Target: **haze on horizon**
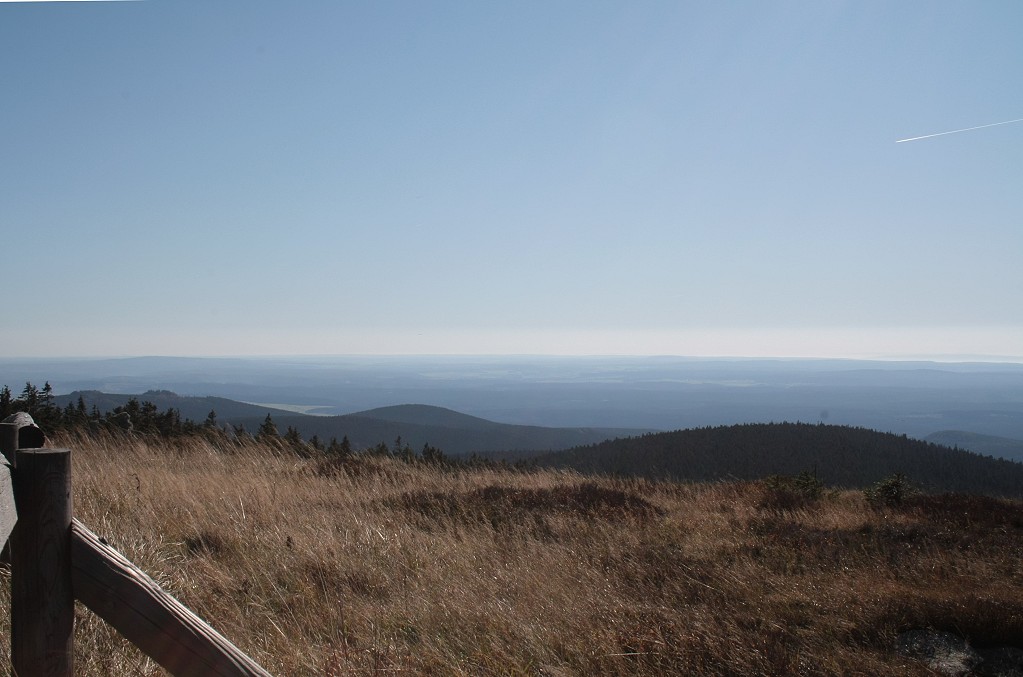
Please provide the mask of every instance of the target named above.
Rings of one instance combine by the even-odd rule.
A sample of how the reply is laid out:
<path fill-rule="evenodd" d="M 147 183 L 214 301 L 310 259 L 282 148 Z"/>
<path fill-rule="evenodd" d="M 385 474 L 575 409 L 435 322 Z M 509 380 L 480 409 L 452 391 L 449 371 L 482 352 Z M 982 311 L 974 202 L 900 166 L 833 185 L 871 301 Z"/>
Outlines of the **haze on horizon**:
<path fill-rule="evenodd" d="M 539 2 L 503 6 L 450 2 L 146 2 L 0 3 L 0 216 L 8 284 L 0 330 L 0 356 L 379 354 L 565 354 L 921 358 L 1023 360 L 1023 267 L 1017 263 L 1023 247 L 1023 126 L 983 122 L 1017 119 L 1023 109 L 1023 53 L 1017 44 L 1023 5 L 1010 2 L 805 3 Z M 970 130 L 914 143 L 892 143 L 935 130 Z"/>

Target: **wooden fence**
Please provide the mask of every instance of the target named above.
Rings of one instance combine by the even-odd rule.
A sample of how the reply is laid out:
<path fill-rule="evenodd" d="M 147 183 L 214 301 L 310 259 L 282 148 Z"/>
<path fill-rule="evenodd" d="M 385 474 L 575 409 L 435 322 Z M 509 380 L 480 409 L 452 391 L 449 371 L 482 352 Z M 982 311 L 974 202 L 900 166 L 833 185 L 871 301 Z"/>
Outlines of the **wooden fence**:
<path fill-rule="evenodd" d="M 74 600 L 78 600 L 173 675 L 267 676 L 267 672 L 164 590 L 141 570 L 72 517 L 70 450 L 43 448 L 44 436 L 26 414 L 17 414 L 0 423 L 0 445 L 7 463 L 0 462 L 0 539 L 8 540 L 11 571 L 11 650 L 12 674 L 20 676 L 71 677 L 73 670 Z"/>

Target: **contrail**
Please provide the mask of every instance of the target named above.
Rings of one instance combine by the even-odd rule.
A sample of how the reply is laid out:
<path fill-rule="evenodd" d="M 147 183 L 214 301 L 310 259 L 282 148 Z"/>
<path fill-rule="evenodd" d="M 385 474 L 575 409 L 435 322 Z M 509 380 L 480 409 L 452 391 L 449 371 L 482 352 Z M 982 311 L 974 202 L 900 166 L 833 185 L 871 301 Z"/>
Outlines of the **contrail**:
<path fill-rule="evenodd" d="M 1023 122 L 1023 118 L 966 128 L 949 131 L 904 139 L 896 141 L 896 143 L 900 143 L 935 137 L 945 135 L 991 127 L 1010 124 L 1019 122 Z"/>

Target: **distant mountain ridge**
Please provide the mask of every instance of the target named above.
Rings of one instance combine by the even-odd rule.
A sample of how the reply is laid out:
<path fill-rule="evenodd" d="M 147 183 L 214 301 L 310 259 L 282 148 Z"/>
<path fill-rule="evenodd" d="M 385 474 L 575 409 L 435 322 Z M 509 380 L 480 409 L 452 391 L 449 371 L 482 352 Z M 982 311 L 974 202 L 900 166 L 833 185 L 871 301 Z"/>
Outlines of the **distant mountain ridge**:
<path fill-rule="evenodd" d="M 643 430 L 615 428 L 559 428 L 498 423 L 435 406 L 406 404 L 379 408 L 341 416 L 307 416 L 295 414 L 273 415 L 273 419 L 280 429 L 289 426 L 297 428 L 307 439 L 314 434 L 322 440 L 347 436 L 354 447 L 364 448 L 383 442 L 390 443 L 400 436 L 403 442 L 417 450 L 427 443 L 455 456 L 502 451 L 528 451 L 535 452 L 564 449 L 614 438 L 631 436 L 648 432 Z M 249 429 L 262 421 L 257 419 L 242 419 L 241 423 Z"/>
<path fill-rule="evenodd" d="M 538 465 L 571 468 L 582 472 L 696 481 L 731 479 L 756 479 L 775 474 L 812 472 L 829 485 L 862 488 L 898 472 L 927 490 L 979 493 L 1023 498 L 1023 464 L 945 447 L 907 437 L 860 428 L 819 424 L 773 423 L 691 429 L 620 439 L 537 456 Z"/>
<path fill-rule="evenodd" d="M 94 405 L 105 413 L 132 400 L 154 403 L 161 411 L 173 406 L 184 417 L 202 423 L 211 410 L 216 412 L 218 424 L 241 426 L 254 433 L 269 413 L 281 433 L 292 426 L 307 440 L 316 435 L 322 442 L 347 437 L 356 450 L 384 443 L 391 446 L 398 438 L 416 450 L 428 443 L 453 456 L 477 453 L 500 458 L 534 458 L 542 465 L 569 467 L 588 472 L 693 480 L 740 479 L 813 471 L 829 484 L 840 486 L 864 486 L 899 471 L 927 488 L 1023 497 L 1023 464 L 985 457 L 964 448 L 978 449 L 977 442 L 1000 445 L 1002 455 L 1015 440 L 948 431 L 935 441 L 960 445 L 960 449 L 862 428 L 817 424 L 751 424 L 682 430 L 668 433 L 616 428 L 555 428 L 504 424 L 430 405 L 407 404 L 388 406 L 340 416 L 314 416 L 222 398 L 183 396 L 164 390 L 152 390 L 137 396 L 86 391 L 55 397 L 57 406 L 76 405 L 80 396 L 90 411 Z"/>
<path fill-rule="evenodd" d="M 162 411 L 172 408 L 177 409 L 182 417 L 198 422 L 204 421 L 211 410 L 216 412 L 219 421 L 228 422 L 233 419 L 260 416 L 265 417 L 268 412 L 273 416 L 294 414 L 289 411 L 261 405 L 256 405 L 220 397 L 183 396 L 167 390 L 152 390 L 139 394 L 116 394 L 91 390 L 87 391 L 75 391 L 68 394 L 55 396 L 54 401 L 56 406 L 63 408 L 70 404 L 75 407 L 80 397 L 89 411 L 95 405 L 102 413 L 124 405 L 133 398 L 140 402 L 150 402 Z"/>
<path fill-rule="evenodd" d="M 103 413 L 136 399 L 139 403 L 150 402 L 162 411 L 172 407 L 178 410 L 182 417 L 201 423 L 214 410 L 219 425 L 241 426 L 249 432 L 255 432 L 269 414 L 281 433 L 289 427 L 295 428 L 307 440 L 315 435 L 324 442 L 346 436 L 355 448 L 367 448 L 383 442 L 391 445 L 398 437 L 417 450 L 429 444 L 450 455 L 464 455 L 509 450 L 536 452 L 563 449 L 613 438 L 641 434 L 648 431 L 641 429 L 606 428 L 559 428 L 498 423 L 436 406 L 411 404 L 395 405 L 338 416 L 318 416 L 215 397 L 181 396 L 167 390 L 154 390 L 138 395 L 102 393 L 98 391 L 79 391 L 55 397 L 55 404 L 61 408 L 76 405 L 80 396 L 89 411 L 95 405 Z"/>
<path fill-rule="evenodd" d="M 383 421 L 442 427 L 482 430 L 499 428 L 502 424 L 449 409 L 430 405 L 414 404 L 403 404 L 356 412 L 349 415 Z"/>
<path fill-rule="evenodd" d="M 16 395 L 26 381 L 51 384 L 55 392 L 90 391 L 144 395 L 148 391 L 170 391 L 182 395 L 213 396 L 305 413 L 340 415 L 408 402 L 435 405 L 495 421 L 547 427 L 605 427 L 668 430 L 758 422 L 791 421 L 857 426 L 923 438 L 939 431 L 957 430 L 1023 440 L 1023 364 L 963 362 L 751 359 L 659 357 L 444 356 L 283 356 L 256 358 L 205 358 L 145 357 L 114 359 L 0 359 L 0 383 L 9 384 Z M 185 415 L 204 419 L 208 410 Z"/>

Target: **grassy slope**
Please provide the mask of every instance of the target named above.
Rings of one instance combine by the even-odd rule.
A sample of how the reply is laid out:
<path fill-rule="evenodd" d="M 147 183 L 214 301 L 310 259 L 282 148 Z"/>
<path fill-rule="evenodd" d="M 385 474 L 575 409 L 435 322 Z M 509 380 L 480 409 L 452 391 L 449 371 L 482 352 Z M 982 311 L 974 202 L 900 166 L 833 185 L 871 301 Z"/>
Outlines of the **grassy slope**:
<path fill-rule="evenodd" d="M 75 449 L 75 514 L 276 675 L 369 675 L 385 669 L 437 675 L 744 674 L 929 674 L 921 667 L 893 653 L 893 641 L 900 628 L 930 626 L 963 632 L 979 643 L 1023 643 L 1023 521 L 1019 503 L 979 498 L 924 498 L 900 508 L 874 512 L 857 492 L 843 490 L 806 504 L 754 482 L 683 484 L 584 478 L 571 472 L 548 470 L 525 474 L 491 470 L 453 471 L 405 465 L 388 459 L 358 459 L 341 468 L 301 459 L 252 443 L 242 449 L 198 439 L 182 443 L 65 439 L 55 443 Z M 90 675 L 163 674 L 88 613 L 83 610 L 76 634 L 77 672 Z"/>

